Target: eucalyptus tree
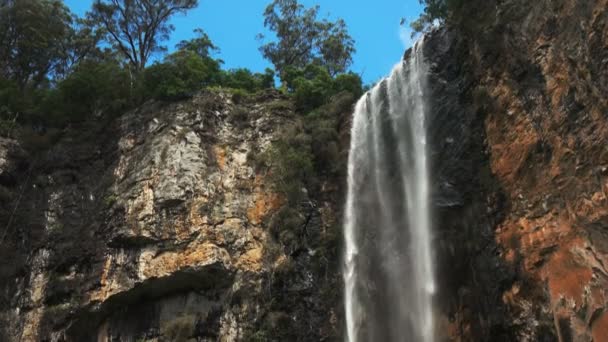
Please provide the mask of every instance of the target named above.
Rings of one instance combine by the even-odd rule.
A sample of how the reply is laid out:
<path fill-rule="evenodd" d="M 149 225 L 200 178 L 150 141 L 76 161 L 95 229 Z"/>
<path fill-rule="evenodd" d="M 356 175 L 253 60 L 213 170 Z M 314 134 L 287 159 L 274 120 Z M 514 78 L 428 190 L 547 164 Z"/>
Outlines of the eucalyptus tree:
<path fill-rule="evenodd" d="M 276 40 L 269 41 L 260 46 L 260 52 L 273 64 L 283 80 L 286 70 L 290 67 L 303 68 L 312 63 L 326 67 L 331 76 L 346 71 L 352 63 L 352 56 L 355 51 L 354 41 L 348 32 L 345 22 L 341 19 L 332 22 L 327 18 L 319 19 L 319 6 L 306 8 L 296 0 L 274 0 L 266 8 L 264 14 L 264 26 L 276 35 Z M 258 39 L 265 40 L 264 35 L 260 34 Z"/>
<path fill-rule="evenodd" d="M 135 72 L 143 71 L 151 55 L 157 52 L 166 51 L 166 47 L 161 42 L 168 40 L 170 33 L 174 30 L 174 26 L 169 23 L 172 16 L 179 13 L 185 13 L 198 5 L 198 0 L 95 0 L 92 10 L 88 14 L 88 18 L 103 31 L 105 39 L 117 50 L 121 53 Z"/>
<path fill-rule="evenodd" d="M 74 33 L 73 26 L 74 18 L 68 9 L 61 0 L 0 0 L 0 77 L 15 83 L 22 90 L 29 86 L 34 88 L 46 81 L 48 76 L 60 72 L 64 67 L 71 50 L 67 45 Z"/>

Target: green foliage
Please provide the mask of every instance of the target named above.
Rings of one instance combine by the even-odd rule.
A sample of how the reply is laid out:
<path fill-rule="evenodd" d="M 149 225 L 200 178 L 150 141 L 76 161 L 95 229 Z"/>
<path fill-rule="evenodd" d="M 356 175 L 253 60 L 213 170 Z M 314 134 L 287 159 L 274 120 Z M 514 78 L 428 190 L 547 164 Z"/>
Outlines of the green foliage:
<path fill-rule="evenodd" d="M 99 62 L 95 61 L 83 61 L 66 79 L 59 83 L 57 96 L 48 100 L 46 107 L 55 109 L 51 112 L 56 123 L 65 120 L 72 122 L 83 120 L 94 115 L 109 114 L 113 117 L 127 108 L 131 102 L 130 79 L 128 72 L 114 61 Z M 57 103 L 48 103 L 55 100 Z"/>
<path fill-rule="evenodd" d="M 274 237 L 281 241 L 284 246 L 289 244 L 289 237 L 285 234 L 288 232 L 293 232 L 298 230 L 304 223 L 304 219 L 299 211 L 292 207 L 288 206 L 284 206 L 276 213 L 272 216 L 269 222 L 269 226 L 270 230 Z"/>
<path fill-rule="evenodd" d="M 230 112 L 230 119 L 233 124 L 238 127 L 243 128 L 249 123 L 249 119 L 250 113 L 245 107 L 238 105 L 236 105 Z M 235 95 L 239 93 L 235 93 L 233 96 Z"/>
<path fill-rule="evenodd" d="M 109 208 L 112 207 L 118 200 L 118 196 L 117 198 L 116 194 L 108 194 L 103 200 L 104 206 Z"/>
<path fill-rule="evenodd" d="M 314 175 L 313 157 L 310 148 L 310 137 L 303 131 L 301 126 L 292 126 L 285 130 L 282 138 L 272 144 L 271 148 L 267 151 L 267 155 L 265 159 L 271 168 L 271 177 L 276 191 L 283 194 L 291 205 L 296 205 L 304 199 L 303 189 L 312 186 L 315 180 Z"/>
<path fill-rule="evenodd" d="M 318 56 L 315 56 L 313 59 L 317 64 L 325 66 L 332 76 L 345 72 L 352 63 L 352 56 L 355 52 L 354 41 L 348 32 L 346 24 L 341 18 L 335 22 L 322 21 L 320 25 L 320 36 L 318 44 Z"/>
<path fill-rule="evenodd" d="M 290 67 L 286 69 L 284 82 L 287 89 L 293 96 L 296 105 L 296 109 L 301 112 L 307 112 L 319 107 L 328 102 L 331 97 L 339 92 L 346 91 L 352 93 L 356 98 L 362 94 L 362 83 L 360 77 L 354 73 L 341 74 L 334 78 L 332 78 L 326 68 L 313 64 L 309 64 L 306 68 L 300 69 Z"/>
<path fill-rule="evenodd" d="M 0 119 L 0 136 L 5 137 L 12 137 L 14 129 L 16 125 L 15 121 L 11 120 Z"/>
<path fill-rule="evenodd" d="M 47 88 L 36 88 L 28 87 L 20 89 L 16 81 L 15 81 L 0 78 L 0 118 L 4 123 L 5 128 L 10 126 L 10 130 L 20 122 L 27 122 L 40 124 L 46 122 L 44 105 L 48 98 L 55 93 Z"/>
<path fill-rule="evenodd" d="M 168 0 L 146 1 L 118 0 L 96 0 L 91 11 L 87 15 L 91 23 L 99 28 L 104 34 L 106 41 L 122 54 L 136 72 L 142 71 L 145 67 L 150 56 L 154 53 L 167 50 L 162 46 L 161 42 L 169 39 L 169 35 L 175 28 L 168 23 L 172 16 L 178 13 L 184 13 L 197 6 L 198 0 Z"/>
<path fill-rule="evenodd" d="M 287 312 L 294 307 L 280 308 L 282 311 L 278 311 L 281 301 L 282 303 L 284 298 L 289 296 L 286 292 L 279 293 L 277 290 L 274 297 L 263 303 L 262 311 L 255 323 L 256 327 L 249 328 L 244 331 L 243 341 L 261 342 L 280 341 L 295 341 L 296 337 L 291 320 L 290 316 Z M 276 283 L 280 283 L 284 279 L 279 280 L 275 279 L 274 283 L 270 286 L 276 286 Z M 287 274 L 276 274 L 275 277 L 282 277 L 287 276 Z"/>
<path fill-rule="evenodd" d="M 291 84 L 285 87 L 290 87 L 296 99 L 304 84 L 306 92 L 312 93 L 318 83 L 326 86 L 317 88 L 321 94 L 317 98 L 325 99 L 321 105 L 310 110 L 307 114 L 295 117 L 295 123 L 283 127 L 280 135 L 267 151 L 260 155 L 249 157 L 256 165 L 256 169 L 267 168 L 275 191 L 284 195 L 287 201 L 283 207 L 270 218 L 268 225 L 272 235 L 289 254 L 302 247 L 300 233 L 307 219 L 300 214 L 302 202 L 314 198 L 308 194 L 321 192 L 324 182 L 340 176 L 346 167 L 346 153 L 341 153 L 339 131 L 341 119 L 352 112 L 354 102 L 360 95 L 362 88 L 358 76 L 350 74 L 340 78 L 332 79 L 314 73 L 320 69 L 313 68 L 311 73 L 314 77 L 310 80 L 306 78 L 306 72 L 299 71 Z M 328 245 L 316 246 L 320 251 L 318 256 L 319 270 L 327 270 L 327 260 L 336 250 Z M 326 237 L 335 243 L 337 237 L 333 234 Z M 311 107 L 317 104 L 306 102 Z"/>
<path fill-rule="evenodd" d="M 452 14 L 462 7 L 464 0 L 419 0 L 425 7 L 424 11 L 419 18 L 411 23 L 410 25 L 415 34 L 428 31 L 434 22 L 443 22 Z"/>
<path fill-rule="evenodd" d="M 238 69 L 234 69 L 222 72 L 220 84 L 223 86 L 234 89 L 241 89 L 252 93 L 263 89 L 274 88 L 274 70 L 267 68 L 264 73 L 252 73 L 249 69 L 240 68 Z"/>
<path fill-rule="evenodd" d="M 278 248 L 269 248 L 266 258 L 276 260 L 276 254 L 294 256 L 307 249 L 316 251 L 310 257 L 309 268 L 312 272 L 320 298 L 330 303 L 339 297 L 339 286 L 330 275 L 336 272 L 331 261 L 338 258 L 340 235 L 338 225 L 333 225 L 318 234 L 309 234 L 305 228 L 310 218 L 301 208 L 308 201 L 318 199 L 317 194 L 322 193 L 322 185 L 340 175 L 345 169 L 346 155 L 340 152 L 340 141 L 339 130 L 341 121 L 352 112 L 354 102 L 362 93 L 361 81 L 357 75 L 347 74 L 332 78 L 325 69 L 315 64 L 303 69 L 291 68 L 287 74 L 289 82 L 284 83 L 285 90 L 292 95 L 300 107 L 299 115 L 290 117 L 291 123 L 281 128 L 279 135 L 267 151 L 260 155 L 248 155 L 248 159 L 255 161 L 258 172 L 265 167 L 274 190 L 284 195 L 287 200 L 285 204 L 269 218 L 266 225 Z M 265 286 L 267 290 L 256 325 L 246 332 L 246 340 L 273 340 L 288 341 L 297 338 L 292 334 L 296 325 L 285 312 L 293 312 L 297 305 L 288 294 L 300 270 L 295 269 L 293 260 L 288 256 L 285 269 L 275 269 Z M 280 109 L 290 107 L 283 99 L 272 105 Z M 309 98 L 301 94 L 308 94 Z"/>
<path fill-rule="evenodd" d="M 353 104 L 363 91 L 362 83 L 360 77 L 354 73 L 340 74 L 333 79 L 325 67 L 314 64 L 309 64 L 304 68 L 287 67 L 284 71 L 284 88 L 291 96 L 300 115 L 293 124 L 283 127 L 280 136 L 263 155 L 252 157 L 258 170 L 262 166 L 267 166 L 271 172 L 271 179 L 277 191 L 285 195 L 288 201 L 287 206 L 297 206 L 306 196 L 305 190 L 316 191 L 322 179 L 338 175 L 345 167 L 345 156 L 340 153 L 340 144 L 338 131 L 340 118 L 352 112 Z M 278 216 L 271 226 L 292 227 L 283 216 Z M 278 107 L 277 111 L 288 111 L 289 105 L 283 101 L 279 101 L 270 108 Z M 277 233 L 281 240 L 290 238 L 284 233 Z"/>
<path fill-rule="evenodd" d="M 316 118 L 308 121 L 310 132 L 312 139 L 312 147 L 315 152 L 315 167 L 318 173 L 324 172 L 333 173 L 339 171 L 339 166 L 336 162 L 339 158 L 338 136 L 337 132 L 336 121 L 331 118 Z"/>
<path fill-rule="evenodd" d="M 213 52 L 219 52 L 219 47 L 215 46 L 207 34 L 206 34 L 202 28 L 198 28 L 193 31 L 197 36 L 190 40 L 183 40 L 175 46 L 179 50 L 185 50 L 190 51 L 195 53 L 201 57 L 205 58 L 211 56 Z"/>
<path fill-rule="evenodd" d="M 282 99 L 277 100 L 273 101 L 266 105 L 266 109 L 271 113 L 278 115 L 289 115 L 287 114 L 293 112 L 293 105 L 291 101 Z"/>
<path fill-rule="evenodd" d="M 268 69 L 263 73 L 253 73 L 247 69 L 221 70 L 222 61 L 211 56 L 219 50 L 203 30 L 195 29 L 195 38 L 177 43 L 178 51 L 146 69 L 146 62 L 154 52 L 166 50 L 161 44 L 173 29 L 167 22 L 175 13 L 183 13 L 197 5 L 198 0 L 169 0 L 135 2 L 123 0 L 96 0 L 85 19 L 74 17 L 60 0 L 0 0 L 0 134 L 7 136 L 24 124 L 43 137 L 47 129 L 102 116 L 106 118 L 116 116 L 148 99 L 174 100 L 184 98 L 205 87 L 219 86 L 234 89 L 234 103 L 247 99 L 247 94 L 274 87 L 274 70 Z M 98 44 L 102 38 L 111 44 L 102 50 Z"/>
<path fill-rule="evenodd" d="M 144 82 L 147 86 L 145 93 L 155 98 L 165 100 L 174 100 L 184 98 L 205 87 L 220 86 L 234 89 L 236 101 L 244 95 L 241 91 L 251 93 L 261 90 L 274 87 L 274 70 L 266 69 L 264 73 L 253 73 L 249 70 L 244 68 L 228 70 L 221 70 L 222 60 L 212 58 L 213 51 L 219 51 L 204 31 L 198 29 L 194 31 L 199 35 L 192 40 L 180 42 L 177 46 L 181 50 L 168 56 L 163 63 L 156 63 L 145 70 Z"/>
<path fill-rule="evenodd" d="M 189 50 L 182 50 L 168 56 L 163 63 L 156 63 L 145 70 L 144 78 L 146 87 L 146 93 L 155 98 L 163 100 L 175 100 L 187 97 L 206 86 L 219 83 L 220 73 L 220 66 L 218 61 L 208 57 L 203 57 Z"/>
<path fill-rule="evenodd" d="M 24 109 L 24 105 L 22 97 L 19 95 L 21 94 L 18 87 L 17 82 L 11 80 L 5 79 L 0 77 L 0 119 L 7 121 L 15 119 L 15 116 Z"/>
<path fill-rule="evenodd" d="M 265 43 L 260 48 L 263 56 L 272 62 L 284 82 L 287 68 L 304 68 L 309 64 L 313 63 L 324 66 L 331 76 L 346 71 L 352 62 L 352 56 L 355 51 L 353 38 L 348 34 L 345 22 L 341 19 L 334 22 L 318 18 L 319 7 L 306 8 L 296 0 L 274 0 L 266 9 L 264 13 L 265 20 L 263 25 L 276 34 L 277 40 Z M 264 38 L 263 34 L 259 36 L 260 40 Z"/>
<path fill-rule="evenodd" d="M 246 101 L 250 96 L 250 94 L 246 91 L 242 89 L 234 89 L 233 87 L 232 92 L 232 99 L 233 103 L 238 104 L 240 104 Z"/>
<path fill-rule="evenodd" d="M 266 331 L 262 330 L 258 330 L 250 335 L 245 340 L 253 342 L 266 342 L 271 341 L 271 339 Z"/>
<path fill-rule="evenodd" d="M 339 127 L 340 118 L 352 111 L 353 104 L 359 96 L 355 96 L 349 92 L 343 91 L 333 96 L 330 101 L 321 107 L 310 113 L 305 118 L 305 124 L 306 130 L 311 138 L 311 150 L 314 151 L 314 159 L 315 173 L 320 176 L 329 177 L 336 176 L 343 172 L 346 166 L 346 156 L 340 153 L 340 144 L 338 131 Z"/>
<path fill-rule="evenodd" d="M 103 35 L 102 31 L 94 29 L 93 25 L 89 20 L 81 18 L 73 17 L 73 22 L 70 33 L 65 42 L 64 48 L 67 57 L 63 61 L 61 67 L 54 71 L 53 75 L 56 80 L 61 80 L 68 76 L 81 63 L 85 61 L 94 61 L 101 62 L 109 60 L 117 60 L 117 53 L 107 48 L 102 50 L 98 45 Z"/>
<path fill-rule="evenodd" d="M 28 85 L 36 87 L 44 82 L 49 73 L 58 72 L 68 56 L 67 42 L 72 32 L 72 16 L 67 7 L 59 0 L 22 0 L 16 1 L 0 0 L 0 76 L 14 81 L 22 91 Z"/>
<path fill-rule="evenodd" d="M 37 125 L 62 124 L 66 120 L 55 121 L 57 115 L 66 103 L 61 97 L 61 93 L 57 88 L 57 84 L 70 74 L 78 64 L 99 53 L 96 35 L 85 25 L 84 21 L 74 17 L 61 0 L 24 0 L 16 1 L 0 0 L 0 104 L 0 119 L 23 123 L 32 123 Z"/>
<path fill-rule="evenodd" d="M 302 69 L 297 69 L 293 67 L 288 67 L 285 71 L 284 81 L 287 88 L 293 95 L 297 111 L 305 112 L 324 104 L 333 91 L 333 80 L 326 68 L 314 64 L 310 64 Z"/>
<path fill-rule="evenodd" d="M 133 105 L 133 95 L 129 86 L 130 82 L 129 74 L 113 60 L 107 61 L 86 60 L 80 62 L 66 78 L 58 81 L 55 87 L 44 87 L 19 89 L 15 81 L 0 80 L 0 120 L 6 123 L 27 123 L 47 127 L 60 127 L 71 122 L 77 122 L 101 115 L 107 115 L 114 116 L 121 113 L 126 109 Z"/>
<path fill-rule="evenodd" d="M 338 75 L 337 75 L 334 81 L 334 90 L 336 94 L 343 92 L 347 92 L 351 94 L 355 99 L 360 97 L 364 91 L 362 84 L 362 80 L 360 76 L 354 73 L 350 72 Z"/>

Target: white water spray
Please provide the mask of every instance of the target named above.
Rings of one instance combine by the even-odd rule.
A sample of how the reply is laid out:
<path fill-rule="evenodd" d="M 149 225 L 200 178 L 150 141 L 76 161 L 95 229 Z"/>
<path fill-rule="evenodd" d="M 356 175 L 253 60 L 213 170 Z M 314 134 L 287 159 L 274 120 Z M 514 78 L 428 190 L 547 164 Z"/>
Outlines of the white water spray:
<path fill-rule="evenodd" d="M 415 45 L 408 60 L 398 64 L 389 76 L 359 100 L 355 109 L 348 166 L 348 194 L 345 212 L 345 240 L 344 271 L 347 342 L 370 341 L 434 342 L 433 299 L 435 288 L 431 247 L 430 198 L 425 97 L 427 71 L 421 42 Z"/>

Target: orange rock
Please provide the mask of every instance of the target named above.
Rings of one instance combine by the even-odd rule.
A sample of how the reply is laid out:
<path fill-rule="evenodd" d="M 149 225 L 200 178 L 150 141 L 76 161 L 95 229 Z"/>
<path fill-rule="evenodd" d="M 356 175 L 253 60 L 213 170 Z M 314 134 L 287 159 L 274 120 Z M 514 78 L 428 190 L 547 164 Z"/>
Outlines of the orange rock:
<path fill-rule="evenodd" d="M 273 192 L 265 191 L 263 184 L 262 176 L 257 175 L 255 180 L 254 201 L 253 206 L 248 209 L 247 214 L 249 222 L 255 225 L 260 224 L 265 216 L 272 211 L 278 209 L 284 202 L 282 197 L 278 194 Z"/>
<path fill-rule="evenodd" d="M 594 342 L 608 342 L 608 312 L 604 312 L 600 317 L 593 322 L 592 327 L 592 334 Z"/>
<path fill-rule="evenodd" d="M 588 287 L 593 273 L 590 267 L 586 266 L 583 260 L 579 260 L 571 251 L 569 247 L 562 247 L 555 252 L 544 270 L 545 275 L 548 281 L 550 294 L 553 302 L 557 302 L 561 298 L 572 299 L 577 306 L 583 305 L 583 295 L 585 287 Z M 573 243 L 580 243 L 579 240 Z"/>
<path fill-rule="evenodd" d="M 236 263 L 237 267 L 246 271 L 254 272 L 258 272 L 262 270 L 262 266 L 263 250 L 260 246 L 249 250 L 244 254 L 239 257 Z"/>
<path fill-rule="evenodd" d="M 226 149 L 220 146 L 214 146 L 213 149 L 214 156 L 219 168 L 223 171 L 225 169 L 226 163 Z"/>

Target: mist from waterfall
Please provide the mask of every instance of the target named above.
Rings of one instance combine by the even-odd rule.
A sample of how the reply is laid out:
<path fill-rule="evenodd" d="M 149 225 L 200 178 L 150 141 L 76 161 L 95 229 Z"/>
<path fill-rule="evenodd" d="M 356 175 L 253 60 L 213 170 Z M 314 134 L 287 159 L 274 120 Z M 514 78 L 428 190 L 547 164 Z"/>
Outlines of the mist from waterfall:
<path fill-rule="evenodd" d="M 354 114 L 348 168 L 348 191 L 344 224 L 345 247 L 344 258 L 345 308 L 348 342 L 372 341 L 434 342 L 433 299 L 435 288 L 431 240 L 429 168 L 427 153 L 425 93 L 427 73 L 421 41 L 415 45 L 409 58 L 395 66 L 390 76 L 378 84 L 358 101 Z"/>

